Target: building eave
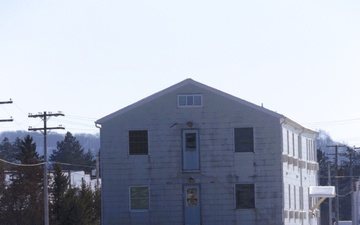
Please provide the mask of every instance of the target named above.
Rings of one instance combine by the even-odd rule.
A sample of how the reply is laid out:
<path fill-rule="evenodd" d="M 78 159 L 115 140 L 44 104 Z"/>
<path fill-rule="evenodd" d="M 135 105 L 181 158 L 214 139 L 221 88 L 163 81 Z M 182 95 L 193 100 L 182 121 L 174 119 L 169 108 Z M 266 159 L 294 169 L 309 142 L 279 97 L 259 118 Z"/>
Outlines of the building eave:
<path fill-rule="evenodd" d="M 206 90 L 213 93 L 234 101 L 237 103 L 242 104 L 248 107 L 258 110 L 267 114 L 275 117 L 279 119 L 286 118 L 280 114 L 260 106 L 254 104 L 234 96 L 216 89 L 206 85 L 198 82 L 190 78 L 189 78 L 182 81 L 163 90 L 149 96 L 132 104 L 110 114 L 97 120 L 95 123 L 100 125 L 109 120 L 138 107 L 142 105 L 152 101 L 158 98 L 189 84 L 193 85 Z"/>

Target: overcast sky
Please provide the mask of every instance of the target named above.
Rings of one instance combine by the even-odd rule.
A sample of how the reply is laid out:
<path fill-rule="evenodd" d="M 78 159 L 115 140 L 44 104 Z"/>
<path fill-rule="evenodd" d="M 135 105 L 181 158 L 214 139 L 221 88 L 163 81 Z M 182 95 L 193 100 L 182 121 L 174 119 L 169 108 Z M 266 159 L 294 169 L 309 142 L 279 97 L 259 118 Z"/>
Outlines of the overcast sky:
<path fill-rule="evenodd" d="M 237 0 L 231 1 L 192 0 L 172 1 L 167 0 L 137 1 L 51 0 L 45 1 L 11 0 L 0 0 L 0 101 L 13 100 L 13 104 L 0 105 L 0 120 L 13 116 L 14 122 L 0 124 L 0 131 L 13 130 L 27 130 L 29 126 L 42 127 L 42 121 L 38 118 L 28 118 L 28 114 L 46 111 L 65 113 L 65 117 L 52 118 L 49 122 L 50 127 L 61 124 L 71 133 L 93 133 L 98 131 L 93 122 L 100 118 L 187 78 L 191 78 L 197 81 L 282 114 L 310 129 L 327 131 L 334 140 L 353 146 L 360 146 L 360 12 L 359 0 L 337 1 L 328 0 L 310 1 Z"/>

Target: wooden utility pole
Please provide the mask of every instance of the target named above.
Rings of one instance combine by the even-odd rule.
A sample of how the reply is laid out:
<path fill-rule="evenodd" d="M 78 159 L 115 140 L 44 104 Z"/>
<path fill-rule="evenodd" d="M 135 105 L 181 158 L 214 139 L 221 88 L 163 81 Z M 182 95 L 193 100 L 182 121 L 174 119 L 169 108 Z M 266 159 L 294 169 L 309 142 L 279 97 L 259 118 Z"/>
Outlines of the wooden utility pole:
<path fill-rule="evenodd" d="M 99 168 L 99 163 L 100 155 L 100 151 L 98 151 L 98 153 L 96 155 L 96 186 L 98 189 L 100 185 L 99 182 L 99 171 L 100 173 Z"/>
<path fill-rule="evenodd" d="M 332 222 L 332 198 L 329 198 L 329 225 L 330 225 L 334 224 Z M 329 162 L 328 165 L 328 186 L 331 186 L 331 166 Z"/>
<path fill-rule="evenodd" d="M 0 101 L 0 104 L 11 104 L 14 102 L 10 99 L 9 101 Z M 9 119 L 0 119 L 0 122 L 11 122 L 14 120 L 11 118 Z"/>
<path fill-rule="evenodd" d="M 27 130 L 32 131 L 40 131 L 43 133 L 44 137 L 44 187 L 43 185 L 44 193 L 44 223 L 45 225 L 49 225 L 49 211 L 48 192 L 48 188 L 47 167 L 47 160 L 48 162 L 47 155 L 47 134 L 49 130 L 60 129 L 64 129 L 66 128 L 60 126 L 56 127 L 47 127 L 47 121 L 50 117 L 55 116 L 55 117 L 60 116 L 64 116 L 64 114 L 60 112 L 56 113 L 53 113 L 44 111 L 43 113 L 39 113 L 34 115 L 30 113 L 28 117 L 34 118 L 39 117 L 44 121 L 44 125 L 43 128 L 33 128 L 31 127 Z"/>
<path fill-rule="evenodd" d="M 339 184 L 338 179 L 338 147 L 348 147 L 345 145 L 330 145 L 326 147 L 335 147 L 335 185 L 336 197 L 335 201 L 336 217 L 336 225 L 339 225 L 339 196 L 338 189 Z"/>
<path fill-rule="evenodd" d="M 351 179 L 351 195 L 352 213 L 352 223 L 355 225 L 359 224 L 358 223 L 359 212 L 358 211 L 358 201 L 357 201 L 359 196 L 358 193 L 358 177 L 353 177 L 353 171 L 352 156 L 356 154 L 356 149 L 359 149 L 359 147 L 355 147 L 355 145 L 353 148 L 349 148 L 349 149 L 351 152 L 350 158 L 351 160 L 351 166 L 350 170 L 351 174 L 350 173 Z M 356 195 L 355 193 L 356 191 Z"/>

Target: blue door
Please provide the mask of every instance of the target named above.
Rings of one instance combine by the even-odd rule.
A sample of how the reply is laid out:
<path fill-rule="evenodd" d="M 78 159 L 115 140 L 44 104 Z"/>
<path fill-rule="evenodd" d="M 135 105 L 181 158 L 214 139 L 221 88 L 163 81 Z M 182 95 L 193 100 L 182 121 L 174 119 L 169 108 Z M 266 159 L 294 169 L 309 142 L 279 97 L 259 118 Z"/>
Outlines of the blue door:
<path fill-rule="evenodd" d="M 183 130 L 182 133 L 183 147 L 182 145 L 183 157 L 183 170 L 190 171 L 196 171 L 200 170 L 199 149 L 199 139 L 198 130 Z"/>
<path fill-rule="evenodd" d="M 185 225 L 201 225 L 201 219 L 200 190 L 200 186 L 195 184 L 193 185 L 185 185 L 184 188 L 184 215 Z"/>

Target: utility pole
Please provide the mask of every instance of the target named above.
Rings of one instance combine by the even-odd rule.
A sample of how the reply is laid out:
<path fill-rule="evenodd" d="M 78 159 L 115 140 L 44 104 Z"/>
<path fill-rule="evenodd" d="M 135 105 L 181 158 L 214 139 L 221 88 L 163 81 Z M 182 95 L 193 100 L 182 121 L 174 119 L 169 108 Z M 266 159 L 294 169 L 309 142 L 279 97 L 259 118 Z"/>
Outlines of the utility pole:
<path fill-rule="evenodd" d="M 99 163 L 100 151 L 98 151 L 98 153 L 96 155 L 96 186 L 98 189 L 100 185 L 99 184 Z"/>
<path fill-rule="evenodd" d="M 0 104 L 11 104 L 14 102 L 10 99 L 9 101 L 0 101 Z M 9 119 L 0 119 L 0 122 L 11 122 L 14 120 L 11 118 Z"/>
<path fill-rule="evenodd" d="M 358 200 L 359 196 L 358 193 L 359 189 L 358 184 L 358 177 L 353 177 L 352 164 L 352 160 L 351 161 L 351 166 L 350 170 L 351 174 L 351 194 L 352 212 L 352 221 L 353 225 L 358 225 L 359 212 L 358 211 Z M 356 149 L 359 149 L 359 147 L 355 147 L 355 145 L 352 149 L 350 147 L 349 150 L 351 149 L 351 157 L 350 159 L 352 159 L 352 155 L 354 153 L 356 153 Z M 355 193 L 356 191 L 356 195 Z"/>
<path fill-rule="evenodd" d="M 329 225 L 332 225 L 332 198 L 329 198 Z M 331 176 L 330 163 L 328 163 L 328 186 L 331 186 Z"/>
<path fill-rule="evenodd" d="M 336 217 L 336 225 L 339 225 L 339 204 L 338 189 L 339 184 L 338 179 L 338 147 L 348 147 L 345 145 L 330 145 L 326 147 L 335 147 L 335 183 L 336 197 L 335 201 Z"/>
<path fill-rule="evenodd" d="M 33 128 L 31 127 L 27 130 L 32 131 L 40 131 L 43 133 L 44 137 L 44 187 L 43 185 L 44 193 L 44 223 L 45 225 L 49 225 L 49 211 L 48 192 L 48 187 L 47 166 L 47 160 L 48 162 L 47 155 L 47 135 L 49 130 L 60 129 L 64 129 L 66 128 L 60 126 L 56 127 L 47 127 L 47 120 L 52 116 L 56 116 L 54 117 L 60 116 L 64 116 L 64 114 L 60 112 L 56 113 L 53 113 L 44 111 L 43 113 L 39 113 L 34 115 L 29 113 L 28 117 L 35 118 L 39 117 L 43 120 L 44 124 L 43 128 Z"/>
<path fill-rule="evenodd" d="M 354 219 L 355 213 L 355 209 L 354 192 L 354 188 L 353 183 L 354 185 L 353 172 L 353 156 L 354 150 L 349 147 L 347 147 L 348 149 L 350 160 L 350 175 L 351 193 L 351 207 L 352 223 L 353 225 L 357 225 L 357 223 Z"/>

